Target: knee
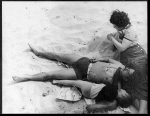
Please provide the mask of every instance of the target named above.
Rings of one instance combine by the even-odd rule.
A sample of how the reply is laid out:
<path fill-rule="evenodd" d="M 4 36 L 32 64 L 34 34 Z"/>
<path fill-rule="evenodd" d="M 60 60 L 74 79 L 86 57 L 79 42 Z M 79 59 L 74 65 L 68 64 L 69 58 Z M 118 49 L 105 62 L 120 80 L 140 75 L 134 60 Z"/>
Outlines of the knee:
<path fill-rule="evenodd" d="M 45 72 L 42 72 L 34 76 L 40 78 L 41 81 L 47 81 L 51 78 L 48 77 L 50 77 L 49 73 Z"/>
<path fill-rule="evenodd" d="M 45 72 L 41 73 L 43 74 L 43 81 L 48 81 L 49 79 L 49 74 L 48 74 Z"/>
<path fill-rule="evenodd" d="M 50 80 L 56 79 L 60 80 L 63 79 L 63 75 L 59 74 L 59 72 L 57 73 L 58 72 L 53 72 L 46 77 L 46 78 Z"/>
<path fill-rule="evenodd" d="M 62 55 L 60 54 L 55 53 L 54 56 L 56 59 L 56 60 L 61 61 L 62 57 Z"/>

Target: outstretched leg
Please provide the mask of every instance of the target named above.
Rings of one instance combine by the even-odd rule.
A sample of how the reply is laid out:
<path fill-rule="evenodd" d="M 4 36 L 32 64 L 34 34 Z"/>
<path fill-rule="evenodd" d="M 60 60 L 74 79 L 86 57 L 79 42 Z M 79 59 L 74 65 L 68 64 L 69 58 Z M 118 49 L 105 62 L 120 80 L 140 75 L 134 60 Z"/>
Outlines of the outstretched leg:
<path fill-rule="evenodd" d="M 70 65 L 71 65 L 77 61 L 81 58 L 82 58 L 82 56 L 71 54 L 64 54 L 60 53 L 48 52 L 41 48 L 42 49 L 38 51 L 38 50 L 29 44 L 29 46 L 31 50 L 35 55 L 46 58 L 52 60 L 56 60 L 61 62 L 66 63 Z"/>
<path fill-rule="evenodd" d="M 65 80 L 76 80 L 77 78 L 75 73 L 73 69 L 71 67 L 70 69 L 55 71 L 49 72 L 45 72 L 32 75 L 28 75 L 23 77 L 20 77 L 16 76 L 12 77 L 14 81 L 20 82 L 31 81 L 46 81 L 55 79 L 62 80 L 60 79 Z"/>

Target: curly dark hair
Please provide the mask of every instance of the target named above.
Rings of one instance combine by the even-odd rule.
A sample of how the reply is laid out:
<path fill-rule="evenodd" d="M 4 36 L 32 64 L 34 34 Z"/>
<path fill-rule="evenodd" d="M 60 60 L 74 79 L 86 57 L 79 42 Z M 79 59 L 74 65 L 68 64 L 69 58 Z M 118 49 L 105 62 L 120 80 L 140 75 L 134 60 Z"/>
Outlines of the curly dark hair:
<path fill-rule="evenodd" d="M 124 11 L 114 10 L 112 13 L 111 17 L 110 18 L 110 23 L 115 24 L 117 27 L 122 28 L 122 27 L 125 28 L 128 24 L 132 24 L 130 22 L 130 20 L 127 13 L 123 12 Z"/>
<path fill-rule="evenodd" d="M 118 93 L 118 87 L 108 83 L 109 84 L 105 84 L 107 85 L 102 88 L 102 89 L 95 98 L 95 102 L 98 103 L 102 101 L 111 102 L 117 99 Z"/>

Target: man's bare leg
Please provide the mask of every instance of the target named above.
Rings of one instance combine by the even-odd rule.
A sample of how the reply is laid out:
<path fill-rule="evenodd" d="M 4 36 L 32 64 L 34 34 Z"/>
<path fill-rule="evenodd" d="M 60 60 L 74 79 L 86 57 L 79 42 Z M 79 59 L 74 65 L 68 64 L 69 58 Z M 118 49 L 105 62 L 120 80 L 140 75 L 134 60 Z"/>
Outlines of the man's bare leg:
<path fill-rule="evenodd" d="M 70 69 L 55 71 L 49 72 L 45 72 L 32 75 L 28 75 L 23 77 L 16 76 L 12 77 L 14 81 L 20 82 L 31 81 L 47 81 L 55 79 L 60 80 L 75 80 L 77 79 L 76 75 L 74 71 L 74 69 L 70 68 Z"/>
<path fill-rule="evenodd" d="M 77 61 L 81 58 L 82 58 L 82 56 L 71 54 L 64 54 L 60 53 L 48 52 L 41 48 L 41 50 L 38 50 L 34 47 L 29 44 L 29 46 L 32 52 L 36 55 L 40 57 L 42 57 L 46 58 L 50 60 L 56 60 L 61 62 L 66 63 L 70 65 L 71 65 Z"/>

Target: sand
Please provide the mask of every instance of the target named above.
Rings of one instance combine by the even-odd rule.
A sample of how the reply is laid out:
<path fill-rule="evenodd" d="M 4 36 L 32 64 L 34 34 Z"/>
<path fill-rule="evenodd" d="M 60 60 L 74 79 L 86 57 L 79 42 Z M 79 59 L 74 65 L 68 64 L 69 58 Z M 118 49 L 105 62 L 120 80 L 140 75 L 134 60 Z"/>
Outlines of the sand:
<path fill-rule="evenodd" d="M 52 85 L 51 82 L 28 82 L 13 84 L 12 76 L 18 75 L 29 74 L 33 74 L 41 72 L 45 72 L 59 70 L 65 70 L 64 66 L 59 66 L 57 62 L 50 61 L 36 57 L 34 54 L 29 51 L 28 42 L 37 47 L 41 47 L 48 51 L 52 51 L 60 53 L 70 53 L 85 56 L 91 57 L 110 56 L 110 57 L 114 54 L 106 48 L 112 46 L 106 39 L 106 35 L 111 32 L 114 32 L 115 30 L 109 22 L 110 15 L 112 11 L 116 9 L 123 10 L 128 13 L 132 23 L 139 36 L 139 43 L 147 50 L 147 2 L 15 2 L 17 1 L 11 2 L 5 1 L 7 2 L 2 2 L 2 68 L 2 112 L 5 113 L 50 113 L 54 114 L 71 113 L 80 113 L 78 114 L 86 113 L 85 109 L 86 103 L 84 98 L 77 102 L 68 102 L 56 99 L 57 94 L 58 95 L 61 88 L 60 86 Z M 48 95 L 44 96 L 46 92 Z"/>

